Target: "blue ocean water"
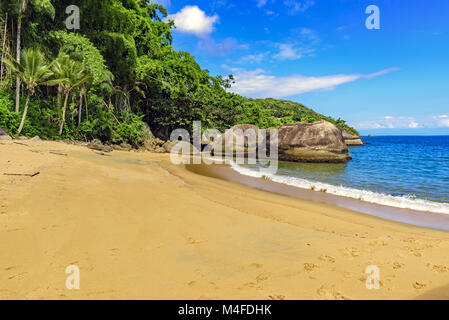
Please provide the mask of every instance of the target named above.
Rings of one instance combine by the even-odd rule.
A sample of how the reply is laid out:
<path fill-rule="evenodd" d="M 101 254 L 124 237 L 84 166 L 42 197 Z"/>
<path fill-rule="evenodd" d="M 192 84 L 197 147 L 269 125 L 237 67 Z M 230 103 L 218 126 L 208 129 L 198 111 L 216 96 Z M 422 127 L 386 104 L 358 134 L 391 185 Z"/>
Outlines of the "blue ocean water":
<path fill-rule="evenodd" d="M 277 182 L 318 191 L 323 190 L 329 193 L 375 203 L 396 207 L 449 214 L 449 136 L 379 136 L 362 138 L 363 141 L 371 144 L 357 147 L 349 147 L 354 160 L 344 164 L 313 164 L 280 162 L 278 172 L 268 178 Z M 251 168 L 233 167 L 242 174 L 253 175 Z"/>

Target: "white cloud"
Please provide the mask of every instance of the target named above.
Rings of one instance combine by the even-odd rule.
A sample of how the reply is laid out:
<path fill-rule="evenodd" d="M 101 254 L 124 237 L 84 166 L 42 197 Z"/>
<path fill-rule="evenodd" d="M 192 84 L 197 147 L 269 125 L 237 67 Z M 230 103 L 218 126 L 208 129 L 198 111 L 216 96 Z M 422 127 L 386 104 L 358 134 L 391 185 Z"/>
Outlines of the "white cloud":
<path fill-rule="evenodd" d="M 296 60 L 302 58 L 302 55 L 299 50 L 300 49 L 294 48 L 292 44 L 280 44 L 279 46 L 280 52 L 274 56 L 275 59 L 286 60 Z"/>
<path fill-rule="evenodd" d="M 408 128 L 419 128 L 420 126 L 421 125 L 417 122 L 415 121 L 411 121 L 413 122 L 410 122 L 408 126 L 410 127 Z"/>
<path fill-rule="evenodd" d="M 302 1 L 290 0 L 284 0 L 284 5 L 288 7 L 289 9 L 289 13 L 291 14 L 295 14 L 299 12 L 303 12 L 307 10 L 307 9 L 311 7 L 315 4 L 314 0 L 306 0 Z"/>
<path fill-rule="evenodd" d="M 250 54 L 241 58 L 238 62 L 238 63 L 245 64 L 256 64 L 260 63 L 266 59 L 267 58 L 267 54 L 269 54 L 269 51 L 268 53 Z"/>
<path fill-rule="evenodd" d="M 278 77 L 267 74 L 266 70 L 259 69 L 251 71 L 241 70 L 235 74 L 236 84 L 232 87 L 231 91 L 242 95 L 257 98 L 267 98 L 265 97 L 282 98 L 313 91 L 326 90 L 332 90 L 343 84 L 353 82 L 360 79 L 372 78 L 373 74 L 363 75 L 365 74 L 357 74 L 320 76 L 316 77 L 310 76 L 296 75 L 284 77 Z M 374 73 L 380 75 L 386 72 L 382 72 Z"/>
<path fill-rule="evenodd" d="M 441 116 L 437 116 L 433 117 L 433 118 L 437 124 L 438 127 L 449 127 L 449 116 L 447 115 L 439 115 Z"/>
<path fill-rule="evenodd" d="M 185 6 L 182 10 L 175 14 L 169 15 L 168 18 L 169 20 L 173 20 L 177 29 L 182 32 L 194 34 L 198 36 L 204 36 L 210 34 L 214 29 L 214 24 L 220 20 L 218 15 L 209 16 L 197 6 Z"/>
<path fill-rule="evenodd" d="M 297 60 L 308 56 L 312 56 L 317 50 L 318 44 L 320 43 L 320 39 L 314 30 L 306 28 L 297 28 L 290 30 L 290 36 L 284 41 L 280 43 L 275 43 L 271 44 L 280 51 L 272 57 L 275 59 L 280 60 Z"/>

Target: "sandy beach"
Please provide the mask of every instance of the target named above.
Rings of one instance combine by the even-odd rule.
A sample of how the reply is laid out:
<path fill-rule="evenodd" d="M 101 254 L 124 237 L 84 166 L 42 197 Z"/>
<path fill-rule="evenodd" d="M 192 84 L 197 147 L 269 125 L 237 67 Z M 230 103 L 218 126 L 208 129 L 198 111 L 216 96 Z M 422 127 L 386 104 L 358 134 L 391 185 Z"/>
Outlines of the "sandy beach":
<path fill-rule="evenodd" d="M 334 206 L 264 192 L 231 182 L 198 175 L 170 162 L 169 155 L 131 152 L 98 153 L 83 147 L 56 142 L 2 141 L 0 147 L 0 299 L 449 299 L 449 233 L 392 222 Z M 80 267 L 81 290 L 67 290 L 65 269 L 72 264 Z M 375 265 L 380 268 L 381 286 L 379 290 L 367 290 L 365 267 Z M 3 175 L 21 173 L 32 174 L 39 172 L 35 177 Z"/>

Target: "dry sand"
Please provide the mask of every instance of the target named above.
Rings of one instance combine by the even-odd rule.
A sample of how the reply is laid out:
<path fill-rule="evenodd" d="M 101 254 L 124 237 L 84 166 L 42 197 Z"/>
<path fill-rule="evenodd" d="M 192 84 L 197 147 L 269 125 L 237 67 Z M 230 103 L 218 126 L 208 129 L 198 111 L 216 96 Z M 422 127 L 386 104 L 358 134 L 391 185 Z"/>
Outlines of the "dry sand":
<path fill-rule="evenodd" d="M 170 163 L 168 155 L 130 152 L 116 152 L 105 156 L 82 147 L 53 142 L 20 141 L 26 145 L 3 141 L 0 145 L 0 298 L 5 299 L 330 299 L 406 299 L 449 298 L 449 233 L 410 226 L 383 220 L 336 207 L 271 194 L 228 182 L 197 175 Z M 365 268 L 370 265 L 378 265 L 381 273 L 381 290 L 367 290 Z M 65 284 L 68 265 L 80 266 L 81 290 L 67 290 Z M 6 176 L 2 173 L 36 173 L 41 173 L 34 177 Z"/>

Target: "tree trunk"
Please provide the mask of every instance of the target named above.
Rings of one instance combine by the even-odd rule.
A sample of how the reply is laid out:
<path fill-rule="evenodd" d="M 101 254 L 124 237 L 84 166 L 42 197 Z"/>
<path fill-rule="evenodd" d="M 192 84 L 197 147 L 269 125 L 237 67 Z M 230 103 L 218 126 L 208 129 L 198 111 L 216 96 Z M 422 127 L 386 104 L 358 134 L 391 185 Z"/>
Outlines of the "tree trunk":
<path fill-rule="evenodd" d="M 17 30 L 16 51 L 16 60 L 20 65 L 21 51 L 21 40 L 22 18 L 23 18 L 22 14 L 25 8 L 26 2 L 26 0 L 22 0 L 22 4 L 19 9 L 19 13 L 17 25 Z M 19 77 L 17 77 L 16 80 L 16 102 L 15 111 L 18 112 L 20 111 L 20 86 L 21 82 Z"/>
<path fill-rule="evenodd" d="M 57 98 L 57 107 L 60 107 L 61 103 L 62 89 L 61 85 L 59 83 L 58 87 Z"/>
<path fill-rule="evenodd" d="M 67 104 L 69 96 L 69 93 L 67 93 L 65 99 L 63 109 L 62 119 L 59 131 L 59 134 L 61 137 L 63 129 L 65 121 L 66 109 Z"/>
<path fill-rule="evenodd" d="M 87 93 L 86 91 L 85 97 L 85 101 L 86 115 L 86 119 L 89 120 L 88 108 L 88 104 Z"/>
<path fill-rule="evenodd" d="M 27 114 L 30 98 L 30 93 L 28 93 L 25 106 L 23 113 L 21 122 L 18 131 L 19 136 L 21 132 L 22 131 Z"/>
<path fill-rule="evenodd" d="M 78 122 L 78 126 L 80 126 L 82 117 L 82 101 L 83 103 L 82 98 L 82 88 L 80 88 L 79 101 L 79 105 Z"/>
<path fill-rule="evenodd" d="M 2 51 L 0 71 L 0 82 L 3 82 L 4 64 L 4 57 L 6 41 L 7 32 L 8 14 L 7 12 L 6 14 L 5 23 L 3 37 Z"/>

